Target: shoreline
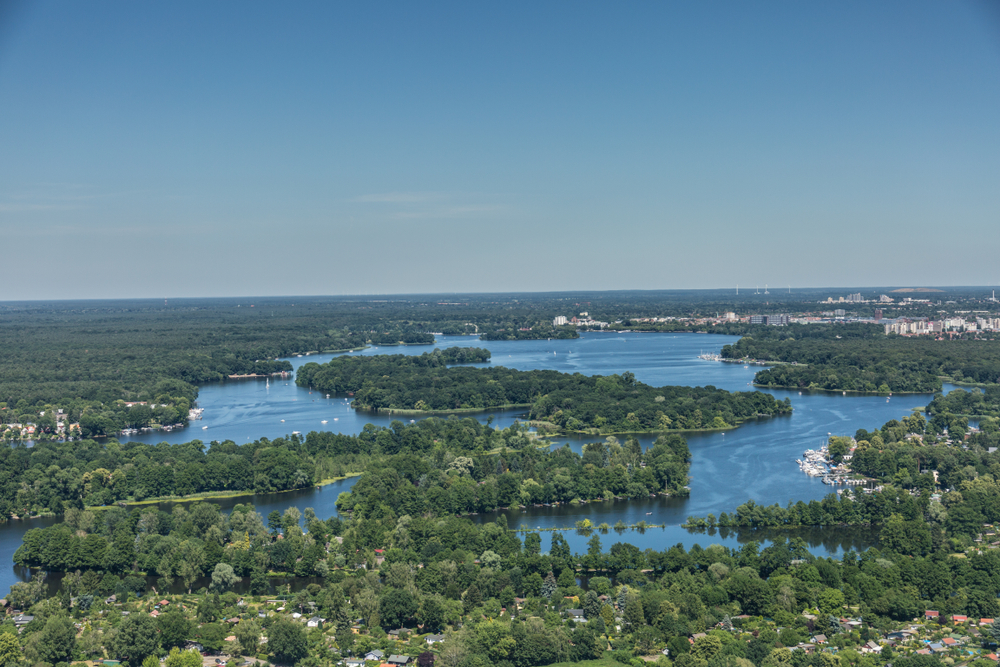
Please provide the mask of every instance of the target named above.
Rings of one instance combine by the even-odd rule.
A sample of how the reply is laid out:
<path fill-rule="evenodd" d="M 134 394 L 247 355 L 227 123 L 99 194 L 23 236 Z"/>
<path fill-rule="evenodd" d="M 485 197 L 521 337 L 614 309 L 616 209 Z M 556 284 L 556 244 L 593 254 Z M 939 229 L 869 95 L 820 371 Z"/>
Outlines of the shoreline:
<path fill-rule="evenodd" d="M 793 386 L 769 385 L 760 384 L 755 382 L 752 386 L 764 389 L 778 389 L 805 392 L 803 391 L 833 393 L 847 393 L 865 395 L 885 396 L 889 397 L 893 395 L 914 395 L 929 394 L 931 395 L 942 392 L 940 389 L 932 391 L 895 391 L 885 392 L 858 390 L 836 389 L 814 388 Z"/>
<path fill-rule="evenodd" d="M 431 416 L 438 415 L 461 414 L 469 414 L 517 409 L 530 408 L 532 404 L 508 404 L 508 405 L 484 408 L 459 408 L 451 410 L 429 410 L 384 408 L 374 409 L 362 407 L 353 409 L 359 412 L 368 412 L 376 414 L 397 415 L 411 416 L 420 415 Z M 355 405 L 352 401 L 352 407 Z"/>

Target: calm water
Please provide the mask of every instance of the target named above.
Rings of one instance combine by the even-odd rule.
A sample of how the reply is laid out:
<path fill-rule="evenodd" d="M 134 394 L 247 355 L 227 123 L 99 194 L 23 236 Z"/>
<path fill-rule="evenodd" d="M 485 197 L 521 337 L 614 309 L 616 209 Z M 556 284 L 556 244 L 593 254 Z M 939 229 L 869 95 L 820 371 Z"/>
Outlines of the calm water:
<path fill-rule="evenodd" d="M 881 397 L 771 390 L 778 399 L 790 398 L 795 411 L 789 416 L 751 422 L 729 432 L 687 435 L 692 454 L 690 498 L 601 503 L 506 512 L 511 527 L 564 527 L 584 518 L 613 525 L 616 521 L 667 524 L 667 528 L 600 536 L 606 548 L 617 541 L 629 541 L 642 548 L 663 548 L 680 542 L 686 545 L 720 543 L 730 546 L 769 536 L 751 531 L 710 534 L 691 533 L 678 527 L 687 516 L 730 511 L 748 499 L 767 504 L 823 498 L 832 488 L 799 472 L 796 460 L 806 448 L 818 448 L 829 434 L 853 435 L 858 428 L 874 429 L 892 418 L 900 418 L 929 402 L 929 395 Z M 590 375 L 633 372 L 640 381 L 655 386 L 669 385 L 714 386 L 732 391 L 748 390 L 757 368 L 697 359 L 701 352 L 716 352 L 739 337 L 691 334 L 614 334 L 588 333 L 575 340 L 489 342 L 466 336 L 442 336 L 434 346 L 375 347 L 350 355 L 420 354 L 436 347 L 467 346 L 487 347 L 492 353 L 492 363 L 522 370 L 547 369 Z M 198 403 L 204 410 L 204 418 L 179 432 L 143 434 L 129 439 L 149 443 L 226 440 L 242 443 L 261 437 L 276 438 L 298 431 L 302 433 L 325 430 L 355 434 L 368 422 L 387 426 L 392 419 L 352 410 L 346 400 L 296 387 L 292 379 L 265 382 L 253 379 L 202 386 Z M 252 502 L 264 516 L 274 509 L 313 507 L 320 518 L 334 515 L 336 495 L 354 485 L 352 479 L 325 488 L 215 501 L 227 510 L 238 502 Z M 864 548 L 874 541 L 870 532 L 816 530 L 799 533 L 817 554 L 838 554 L 849 548 Z M 45 519 L 0 524 L 0 561 L 9 563 L 27 528 L 49 524 Z M 27 575 L 6 567 L 0 571 L 0 591 Z M 505 427 L 524 415 L 520 411 L 494 412 L 494 424 Z M 554 447 L 567 444 L 576 451 L 594 438 L 564 437 L 554 440 Z M 572 531 L 563 533 L 575 551 L 585 551 L 587 538 Z M 290 358 L 294 368 L 311 361 L 326 362 L 336 354 Z M 646 447 L 653 437 L 640 438 Z M 485 515 L 476 520 L 492 520 L 495 516 Z"/>

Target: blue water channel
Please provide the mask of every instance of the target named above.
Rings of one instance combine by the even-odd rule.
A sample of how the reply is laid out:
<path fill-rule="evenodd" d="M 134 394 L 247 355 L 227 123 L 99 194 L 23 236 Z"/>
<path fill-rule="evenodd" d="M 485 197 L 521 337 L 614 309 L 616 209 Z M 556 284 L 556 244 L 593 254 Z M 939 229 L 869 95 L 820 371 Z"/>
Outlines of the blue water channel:
<path fill-rule="evenodd" d="M 678 527 L 687 516 L 730 511 L 749 499 L 764 504 L 823 498 L 833 488 L 800 472 L 795 461 L 805 449 L 818 449 L 829 435 L 853 435 L 858 428 L 874 429 L 890 419 L 903 417 L 930 402 L 931 395 L 866 396 L 836 393 L 769 390 L 779 401 L 790 397 L 794 410 L 792 415 L 746 423 L 733 431 L 687 434 L 692 456 L 690 497 L 593 503 L 505 512 L 510 527 L 543 528 L 572 526 L 577 520 L 589 518 L 594 524 L 643 521 L 668 527 L 601 535 L 605 548 L 620 540 L 645 548 L 662 549 L 677 543 L 706 545 L 717 543 L 735 547 L 752 539 L 766 540 L 771 536 L 750 531 L 695 533 Z M 440 336 L 434 346 L 375 347 L 347 354 L 367 356 L 378 354 L 420 354 L 435 348 L 477 346 L 491 350 L 493 364 L 522 370 L 547 369 L 593 376 L 632 371 L 638 380 L 651 385 L 713 386 L 733 391 L 753 390 L 751 383 L 757 367 L 698 359 L 702 352 L 716 352 L 739 337 L 699 334 L 585 333 L 577 340 L 483 341 L 471 336 Z M 204 416 L 183 430 L 139 434 L 127 439 L 147 443 L 230 440 L 240 444 L 263 437 L 278 438 L 295 432 L 326 431 L 356 434 L 368 423 L 389 426 L 391 418 L 353 410 L 347 400 L 296 386 L 292 377 L 266 380 L 240 380 L 202 386 L 198 401 Z M 212 501 L 227 509 L 240 502 L 252 502 L 265 517 L 272 510 L 312 507 L 321 518 L 334 515 L 337 495 L 354 485 L 351 479 L 317 489 Z M 871 531 L 831 528 L 797 532 L 817 555 L 838 555 L 848 548 L 862 549 L 874 543 Z M 9 563 L 27 528 L 49 524 L 50 520 L 10 521 L 0 527 L 0 558 Z M 504 427 L 525 416 L 521 410 L 479 414 L 483 422 L 492 413 L 495 426 Z M 575 452 L 597 438 L 572 436 L 553 440 L 553 446 L 569 445 Z M 28 574 L 5 568 L 0 571 L 0 591 Z M 569 531 L 563 533 L 575 551 L 585 551 L 588 537 Z M 337 355 L 324 354 L 290 358 L 294 369 L 309 361 L 322 363 Z M 474 520 L 495 520 L 495 515 L 480 515 Z M 654 437 L 643 436 L 640 441 L 647 447 Z"/>

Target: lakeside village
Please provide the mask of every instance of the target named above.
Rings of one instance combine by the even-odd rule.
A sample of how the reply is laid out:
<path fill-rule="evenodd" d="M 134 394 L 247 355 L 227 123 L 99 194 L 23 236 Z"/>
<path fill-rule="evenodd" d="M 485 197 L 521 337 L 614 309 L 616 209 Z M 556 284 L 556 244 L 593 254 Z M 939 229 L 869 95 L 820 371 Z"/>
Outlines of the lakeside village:
<path fill-rule="evenodd" d="M 164 658 L 154 658 L 160 666 L 226 667 L 283 664 L 276 652 L 285 652 L 289 625 L 295 627 L 312 654 L 325 655 L 325 663 L 349 667 L 397 667 L 451 664 L 449 648 L 460 640 L 456 634 L 464 625 L 458 620 L 433 631 L 420 624 L 386 630 L 377 625 L 369 627 L 364 618 L 325 618 L 319 615 L 322 586 L 311 585 L 319 590 L 273 596 L 240 595 L 231 591 L 215 595 L 215 620 L 201 618 L 211 594 L 162 594 L 153 590 L 138 596 L 131 591 L 82 602 L 80 597 L 71 599 L 77 643 L 89 659 L 72 663 L 76 667 L 121 667 L 100 639 L 132 617 L 133 622 L 149 617 L 155 629 L 170 619 L 188 629 L 182 637 Z M 694 656 L 717 653 L 722 646 L 735 642 L 751 643 L 757 637 L 773 636 L 778 641 L 776 651 L 823 656 L 825 666 L 877 664 L 900 657 L 932 656 L 953 667 L 1000 662 L 997 645 L 1000 629 L 993 618 L 978 618 L 927 609 L 914 619 L 877 626 L 854 614 L 858 607 L 821 604 L 783 619 L 784 623 L 759 615 L 727 615 L 712 627 L 667 641 L 654 642 L 639 650 L 625 665 L 652 664 L 668 666 L 684 652 Z M 629 585 L 615 585 L 596 598 L 600 614 L 585 608 L 581 596 L 512 598 L 503 606 L 482 606 L 480 623 L 528 618 L 572 632 L 597 616 L 605 620 L 607 650 L 614 650 L 617 639 L 629 633 Z M 45 621 L 15 607 L 15 600 L 0 599 L 1 618 L 19 635 L 38 632 L 36 625 Z M 373 576 L 384 563 L 384 550 L 379 549 Z M 791 568 L 807 567 L 806 561 L 792 561 Z M 787 657 L 776 665 L 792 664 Z"/>
<path fill-rule="evenodd" d="M 0 437 L 6 440 L 31 440 L 42 434 L 38 424 L 30 422 L 21 423 L 20 422 L 0 424 L 3 431 Z M 50 416 L 55 420 L 54 432 L 50 434 L 60 440 L 72 440 L 81 437 L 81 427 L 79 423 L 66 423 L 67 415 L 63 409 L 55 409 Z M 126 436 L 159 430 L 167 432 L 185 427 L 189 423 L 179 422 L 174 424 L 153 424 L 147 427 L 122 429 L 118 434 Z M 166 405 L 150 404 L 144 400 L 135 402 L 122 402 L 127 409 L 136 406 L 147 406 L 151 409 L 170 407 Z M 188 422 L 203 419 L 203 408 L 191 408 L 188 412 Z M 47 415 L 47 411 L 41 411 L 38 416 L 44 419 Z"/>

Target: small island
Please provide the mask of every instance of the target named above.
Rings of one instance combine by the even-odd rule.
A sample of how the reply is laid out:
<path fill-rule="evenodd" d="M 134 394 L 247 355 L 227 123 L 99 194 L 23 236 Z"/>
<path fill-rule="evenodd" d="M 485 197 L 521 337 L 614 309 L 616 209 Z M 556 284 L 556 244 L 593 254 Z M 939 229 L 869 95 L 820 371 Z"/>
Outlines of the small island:
<path fill-rule="evenodd" d="M 473 412 L 520 407 L 529 409 L 529 417 L 545 430 L 597 434 L 726 429 L 749 419 L 791 413 L 791 404 L 762 392 L 730 392 L 712 387 L 652 387 L 637 381 L 632 373 L 591 377 L 546 370 L 520 371 L 502 367 L 473 367 L 456 365 L 489 361 L 490 351 L 478 348 L 449 348 L 419 355 L 382 355 L 370 357 L 338 357 L 325 364 L 311 363 L 299 368 L 296 384 L 330 393 L 354 395 L 353 408 L 388 414 L 422 414 Z"/>

